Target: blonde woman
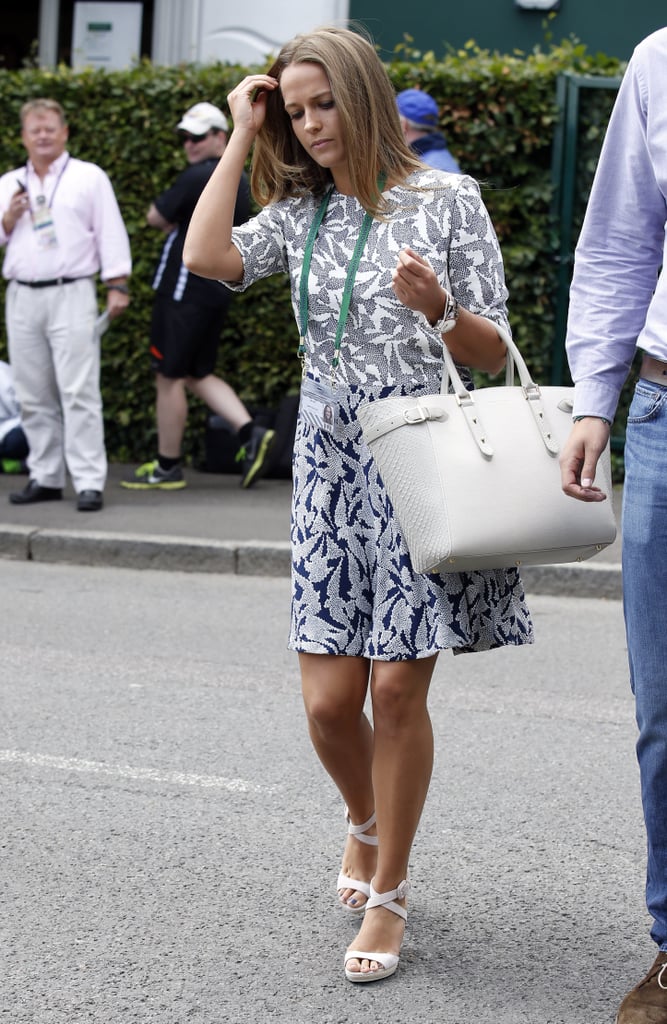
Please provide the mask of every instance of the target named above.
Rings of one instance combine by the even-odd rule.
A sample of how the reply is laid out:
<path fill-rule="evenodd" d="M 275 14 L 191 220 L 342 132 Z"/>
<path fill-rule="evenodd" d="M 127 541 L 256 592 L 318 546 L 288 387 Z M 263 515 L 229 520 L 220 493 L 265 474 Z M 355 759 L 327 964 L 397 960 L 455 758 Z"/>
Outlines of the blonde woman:
<path fill-rule="evenodd" d="M 414 573 L 390 504 L 360 434 L 354 412 L 361 401 L 396 394 L 425 393 L 439 388 L 444 343 L 460 365 L 495 373 L 503 366 L 506 352 L 494 324 L 507 328 L 503 267 L 495 234 L 473 179 L 428 169 L 411 153 L 402 136 L 393 89 L 372 44 L 354 31 L 330 27 L 299 36 L 286 45 L 267 74 L 248 75 L 227 97 L 235 126 L 224 154 L 194 212 L 185 246 L 185 262 L 194 272 L 222 280 L 238 291 L 275 272 L 289 273 L 304 370 L 293 469 L 291 649 L 298 652 L 306 713 L 313 746 L 346 804 L 349 826 L 337 888 L 340 904 L 350 912 L 365 911 L 357 937 L 345 954 L 345 976 L 352 982 L 373 982 L 396 972 L 407 914 L 408 861 L 432 774 L 433 737 L 426 699 L 439 650 L 471 651 L 532 642 L 532 627 L 517 572 L 499 571 L 427 576 Z M 233 196 L 253 145 L 252 190 L 263 210 L 247 224 L 233 229 Z M 369 693 L 373 725 L 363 711 Z"/>

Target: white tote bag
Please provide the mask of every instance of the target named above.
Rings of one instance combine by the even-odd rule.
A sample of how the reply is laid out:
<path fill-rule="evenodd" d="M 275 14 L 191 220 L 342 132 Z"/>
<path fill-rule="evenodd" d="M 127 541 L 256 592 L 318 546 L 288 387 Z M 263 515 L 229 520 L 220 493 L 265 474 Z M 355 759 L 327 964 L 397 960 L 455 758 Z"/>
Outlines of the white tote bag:
<path fill-rule="evenodd" d="M 591 557 L 615 540 L 616 526 L 611 500 L 586 504 L 562 493 L 558 455 L 572 427 L 573 388 L 535 385 L 516 345 L 504 330 L 497 328 L 508 348 L 509 369 L 505 385 L 467 391 L 445 345 L 441 394 L 388 398 L 363 403 L 356 412 L 362 432 L 389 495 L 415 570 L 421 574 L 579 561 Z M 608 495 L 612 494 L 609 446 L 598 463 L 596 482 Z M 520 385 L 514 384 L 514 364 L 519 374 Z M 450 378 L 454 393 L 448 394 Z"/>

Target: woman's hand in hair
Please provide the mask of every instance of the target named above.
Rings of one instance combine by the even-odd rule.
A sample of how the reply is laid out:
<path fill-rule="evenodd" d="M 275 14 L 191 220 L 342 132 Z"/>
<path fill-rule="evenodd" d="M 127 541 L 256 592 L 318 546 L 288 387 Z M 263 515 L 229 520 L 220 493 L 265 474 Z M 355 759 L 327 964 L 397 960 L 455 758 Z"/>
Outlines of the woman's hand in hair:
<path fill-rule="evenodd" d="M 233 123 L 234 131 L 244 131 L 254 137 L 262 127 L 266 116 L 266 109 L 267 93 L 277 88 L 279 83 L 275 78 L 262 74 L 248 76 L 241 81 L 227 97 Z"/>

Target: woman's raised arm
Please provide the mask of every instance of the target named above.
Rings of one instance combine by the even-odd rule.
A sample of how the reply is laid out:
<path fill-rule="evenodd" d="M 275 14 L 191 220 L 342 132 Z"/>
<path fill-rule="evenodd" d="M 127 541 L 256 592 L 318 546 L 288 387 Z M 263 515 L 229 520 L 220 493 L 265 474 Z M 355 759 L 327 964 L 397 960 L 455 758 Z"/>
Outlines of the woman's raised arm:
<path fill-rule="evenodd" d="M 233 130 L 219 163 L 201 194 L 190 223 L 184 245 L 183 260 L 188 269 L 202 277 L 237 282 L 243 279 L 243 263 L 240 253 L 232 241 L 232 231 L 237 192 L 246 159 L 266 115 L 266 91 L 278 87 L 277 81 L 266 75 L 252 75 L 245 78 L 227 97 L 233 121 Z"/>

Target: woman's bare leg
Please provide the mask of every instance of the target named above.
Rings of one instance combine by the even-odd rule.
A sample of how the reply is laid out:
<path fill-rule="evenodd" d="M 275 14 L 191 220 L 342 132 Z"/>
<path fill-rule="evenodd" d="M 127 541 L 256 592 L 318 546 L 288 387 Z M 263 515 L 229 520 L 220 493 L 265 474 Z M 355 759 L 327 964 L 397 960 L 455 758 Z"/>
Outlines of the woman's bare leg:
<path fill-rule="evenodd" d="M 409 856 L 429 786 L 433 760 L 433 733 L 427 706 L 428 691 L 437 656 L 424 659 L 401 662 L 374 662 L 371 685 L 374 726 L 373 789 L 375 797 L 379 843 L 377 868 L 373 881 L 374 889 L 380 893 L 392 890 L 407 876 Z M 401 918 L 382 907 L 367 910 L 360 930 L 350 948 L 376 952 L 399 953 L 405 926 Z M 351 960 L 347 969 L 365 971 L 378 969 L 378 962 Z"/>
<path fill-rule="evenodd" d="M 347 805 L 352 823 L 359 824 L 369 820 L 375 808 L 372 781 L 373 731 L 364 711 L 369 679 L 370 663 L 367 659 L 347 656 L 299 654 L 302 689 L 310 736 L 321 763 L 333 780 Z M 369 881 L 375 872 L 377 849 L 348 836 L 342 860 L 342 872 L 349 877 Z M 339 895 L 341 902 L 350 902 L 350 906 L 361 906 L 366 900 L 364 893 L 345 888 Z M 371 827 L 367 834 L 375 834 L 375 828 Z"/>

